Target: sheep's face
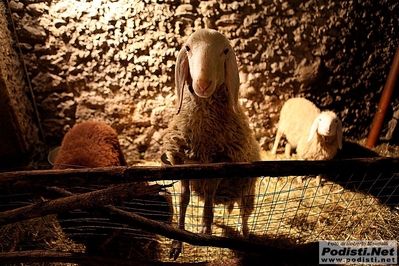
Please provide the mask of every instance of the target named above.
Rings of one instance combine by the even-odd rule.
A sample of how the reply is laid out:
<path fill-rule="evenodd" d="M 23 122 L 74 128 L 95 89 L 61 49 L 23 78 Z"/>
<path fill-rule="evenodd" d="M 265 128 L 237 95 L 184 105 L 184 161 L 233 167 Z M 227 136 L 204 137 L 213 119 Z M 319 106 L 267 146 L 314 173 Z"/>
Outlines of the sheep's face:
<path fill-rule="evenodd" d="M 322 112 L 318 117 L 318 126 L 317 131 L 319 135 L 326 136 L 335 136 L 337 133 L 337 129 L 340 125 L 340 121 L 336 114 L 332 112 Z"/>
<path fill-rule="evenodd" d="M 339 149 L 342 149 L 342 123 L 341 121 L 334 112 L 330 111 L 324 111 L 317 116 L 313 123 L 311 127 L 309 136 L 307 142 L 311 141 L 315 133 L 319 134 L 319 135 L 327 137 L 331 137 L 335 136 L 336 142 L 337 145 Z"/>
<path fill-rule="evenodd" d="M 233 53 L 231 47 L 225 37 L 221 34 L 215 31 L 208 31 L 210 30 L 203 31 L 202 30 L 196 32 L 189 38 L 184 47 L 187 54 L 189 66 L 189 70 L 192 81 L 192 88 L 196 95 L 200 97 L 206 98 L 212 95 L 216 88 L 225 82 L 225 63 L 230 53 Z"/>
<path fill-rule="evenodd" d="M 219 87 L 224 83 L 229 91 L 230 102 L 234 111 L 239 113 L 238 93 L 239 87 L 239 77 L 236 59 L 233 49 L 224 35 L 214 30 L 208 29 L 202 29 L 192 33 L 180 51 L 176 63 L 176 69 L 175 76 L 176 88 L 179 106 L 178 107 L 178 114 L 183 103 L 183 95 L 185 84 L 192 88 L 193 93 L 199 97 L 204 98 L 210 97 L 215 91 Z"/>

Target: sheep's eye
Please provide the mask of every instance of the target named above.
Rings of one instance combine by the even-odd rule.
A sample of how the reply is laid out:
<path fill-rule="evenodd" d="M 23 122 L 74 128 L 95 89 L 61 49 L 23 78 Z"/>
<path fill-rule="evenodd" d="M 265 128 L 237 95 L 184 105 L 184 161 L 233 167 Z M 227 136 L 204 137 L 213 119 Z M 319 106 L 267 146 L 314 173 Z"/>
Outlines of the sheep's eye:
<path fill-rule="evenodd" d="M 229 49 L 227 47 L 223 52 L 226 56 L 229 51 Z"/>
<path fill-rule="evenodd" d="M 191 50 L 189 46 L 185 46 L 186 51 L 189 52 Z"/>

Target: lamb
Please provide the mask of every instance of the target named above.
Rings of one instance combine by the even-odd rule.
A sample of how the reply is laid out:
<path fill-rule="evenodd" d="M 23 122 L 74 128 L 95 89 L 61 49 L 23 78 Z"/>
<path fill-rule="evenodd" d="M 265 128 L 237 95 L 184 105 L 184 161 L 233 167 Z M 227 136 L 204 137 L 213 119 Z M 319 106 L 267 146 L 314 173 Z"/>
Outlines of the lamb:
<path fill-rule="evenodd" d="M 249 125 L 248 119 L 238 101 L 239 89 L 239 78 L 236 58 L 232 47 L 226 37 L 217 31 L 209 29 L 201 29 L 191 34 L 178 54 L 175 71 L 175 78 L 178 107 L 177 113 L 173 118 L 164 137 L 164 153 L 172 165 L 195 163 L 244 162 L 260 161 L 260 146 L 254 137 Z M 185 229 L 185 217 L 187 206 L 190 200 L 190 187 L 204 202 L 200 233 L 212 234 L 211 224 L 213 223 L 214 205 L 222 203 L 228 205 L 229 212 L 233 210 L 234 201 L 238 203 L 242 219 L 243 233 L 246 237 L 249 233 L 248 218 L 254 209 L 255 179 L 247 178 L 240 179 L 232 178 L 223 178 L 219 179 L 189 180 L 181 180 L 181 195 L 179 204 L 180 208 L 178 223 L 180 229 Z M 176 259 L 181 252 L 182 245 L 181 241 L 173 241 L 170 256 Z"/>
<path fill-rule="evenodd" d="M 342 149 L 342 125 L 341 121 L 333 111 L 325 111 L 321 112 L 311 101 L 303 98 L 290 98 L 283 106 L 280 115 L 279 123 L 273 148 L 271 153 L 276 154 L 277 148 L 282 136 L 285 136 L 287 143 L 285 149 L 285 154 L 288 159 L 291 155 L 292 149 L 296 148 L 297 155 L 301 158 L 307 160 L 330 160 L 337 154 L 338 149 Z M 321 180 L 319 175 L 316 180 L 316 184 L 319 185 Z M 302 178 L 298 176 L 298 181 L 302 184 Z"/>

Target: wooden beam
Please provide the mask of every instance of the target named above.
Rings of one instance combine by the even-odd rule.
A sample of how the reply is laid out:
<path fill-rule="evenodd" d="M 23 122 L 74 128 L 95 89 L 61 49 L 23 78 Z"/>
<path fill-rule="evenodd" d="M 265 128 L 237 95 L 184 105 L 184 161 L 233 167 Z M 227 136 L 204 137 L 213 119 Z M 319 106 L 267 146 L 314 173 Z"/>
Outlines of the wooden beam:
<path fill-rule="evenodd" d="M 57 170 L 41 170 L 6 172 L 0 173 L 0 188 L 13 191 L 13 192 L 30 190 L 41 189 L 45 186 L 53 186 L 66 187 L 79 185 L 83 186 L 92 185 L 102 185 L 119 184 L 128 182 L 189 179 L 213 178 L 228 177 L 255 177 L 268 176 L 273 177 L 297 175 L 310 175 L 344 173 L 368 173 L 373 172 L 380 173 L 384 172 L 399 173 L 399 158 L 378 158 L 351 159 L 323 161 L 297 161 L 293 160 L 269 161 L 262 161 L 250 163 L 229 163 L 199 164 L 168 166 L 109 167 L 101 168 L 89 168 Z"/>
<path fill-rule="evenodd" d="M 126 199 L 136 198 L 143 195 L 155 194 L 161 191 L 163 187 L 159 185 L 143 186 L 137 186 L 137 184 L 131 183 L 114 186 L 109 188 L 90 192 L 42 202 L 6 211 L 0 213 L 0 226 L 29 219 L 40 217 L 51 214 L 56 214 L 75 209 L 93 209 Z"/>

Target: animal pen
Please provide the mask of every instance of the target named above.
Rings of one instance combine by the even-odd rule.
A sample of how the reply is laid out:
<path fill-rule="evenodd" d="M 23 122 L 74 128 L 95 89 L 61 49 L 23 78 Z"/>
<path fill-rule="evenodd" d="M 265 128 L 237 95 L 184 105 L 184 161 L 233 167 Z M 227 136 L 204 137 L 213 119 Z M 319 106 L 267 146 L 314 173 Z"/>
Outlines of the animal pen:
<path fill-rule="evenodd" d="M 301 96 L 317 100 L 320 106 L 338 111 L 345 122 L 347 137 L 361 138 L 367 130 L 392 53 L 398 39 L 397 4 L 393 1 L 68 1 L 18 1 L 0 1 L 0 119 L 3 125 L 0 136 L 0 150 L 2 169 L 28 165 L 27 151 L 34 150 L 39 152 L 58 143 L 64 132 L 78 122 L 94 119 L 108 122 L 117 130 L 130 166 L 49 170 L 0 171 L 0 264 L 15 265 L 316 265 L 319 257 L 319 240 L 399 240 L 399 161 L 398 157 L 344 158 L 322 161 L 281 160 L 276 158 L 250 163 L 224 163 L 177 165 L 132 165 L 140 159 L 148 162 L 159 159 L 164 130 L 174 112 L 167 109 L 173 105 L 175 56 L 189 33 L 203 26 L 216 28 L 231 40 L 238 57 L 241 85 L 240 101 L 250 116 L 250 125 L 265 151 L 273 138 L 280 107 L 291 96 Z M 180 179 L 251 178 L 256 182 L 254 210 L 249 218 L 249 235 L 244 237 L 239 205 L 235 204 L 230 214 L 226 204 L 215 205 L 211 235 L 199 233 L 204 205 L 196 195 L 192 193 L 186 214 L 185 230 L 178 229 Z M 176 258 L 171 258 L 170 251 L 175 240 L 184 242 L 182 253 Z M 387 106 L 378 107 L 378 122 L 382 123 Z M 390 79 L 387 84 L 395 84 L 397 76 L 393 71 Z M 372 132 L 375 140 L 381 129 L 379 125 Z M 316 185 L 316 178 L 322 175 L 321 186 Z M 297 182 L 297 176 L 304 177 L 303 185 Z M 343 152 L 352 154 L 352 145 Z M 366 152 L 360 151 L 360 156 L 368 157 Z M 398 99 L 391 103 L 397 108 Z"/>
<path fill-rule="evenodd" d="M 318 263 L 318 240 L 399 240 L 399 217 L 396 207 L 399 201 L 398 191 L 399 179 L 399 162 L 397 158 L 379 158 L 333 160 L 329 161 L 263 161 L 251 163 L 224 163 L 201 165 L 116 167 L 57 170 L 41 170 L 6 172 L 0 174 L 1 199 L 0 228 L 1 247 L 0 262 L 12 265 L 25 262 L 75 263 L 81 265 L 253 265 L 266 263 L 309 265 Z M 236 206 L 229 216 L 223 204 L 215 206 L 215 217 L 211 235 L 197 234 L 203 205 L 196 197 L 192 197 L 186 216 L 186 231 L 177 229 L 175 225 L 178 210 L 179 180 L 187 178 L 194 179 L 227 177 L 231 178 L 250 177 L 256 178 L 255 209 L 249 220 L 250 236 L 246 238 L 240 236 L 240 217 Z M 169 251 L 173 239 L 183 241 L 183 252 L 175 261 L 169 258 Z M 171 195 L 174 212 L 168 208 L 168 201 L 158 202 L 142 195 L 159 195 L 160 192 Z M 90 253 L 82 243 L 97 245 L 97 252 Z M 324 177 L 322 186 L 316 186 L 314 177 L 320 174 Z M 296 176 L 307 176 L 302 187 L 296 181 Z M 150 181 L 151 185 L 144 187 L 137 185 L 141 181 Z M 77 188 L 81 189 L 79 193 L 68 192 Z"/>

